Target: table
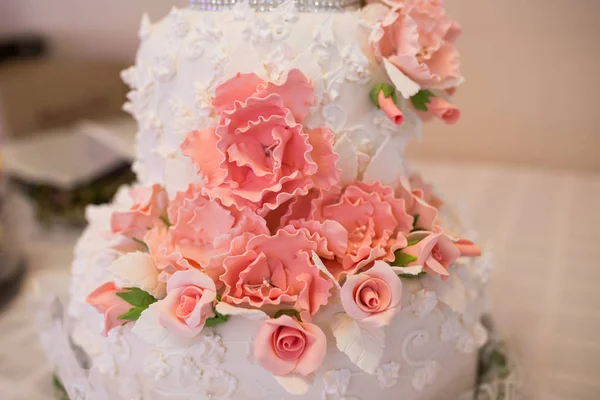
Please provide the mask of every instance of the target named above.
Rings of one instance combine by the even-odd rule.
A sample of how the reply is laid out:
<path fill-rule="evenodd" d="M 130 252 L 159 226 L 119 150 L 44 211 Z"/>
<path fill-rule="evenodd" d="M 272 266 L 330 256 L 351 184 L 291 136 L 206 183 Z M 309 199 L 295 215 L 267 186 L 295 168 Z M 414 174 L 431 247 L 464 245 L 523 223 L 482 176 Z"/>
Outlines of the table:
<path fill-rule="evenodd" d="M 486 249 L 494 251 L 495 265 L 494 279 L 490 289 L 494 313 L 498 323 L 518 355 L 527 374 L 528 398 L 548 400 L 596 400 L 600 391 L 599 373 L 600 367 L 600 292 L 597 288 L 600 277 L 600 270 L 596 260 L 600 259 L 599 233 L 600 215 L 596 207 L 600 204 L 600 173 L 527 169 L 502 166 L 416 162 L 412 164 L 444 194 L 446 200 L 457 205 L 478 230 Z M 4 400 L 52 400 L 51 368 L 45 360 L 34 330 L 28 307 L 28 293 L 25 289 L 12 304 L 0 314 L 0 396 Z M 30 264 L 29 281 L 42 274 L 68 271 L 74 242 L 79 232 L 65 231 L 48 235 L 39 235 L 29 249 Z"/>

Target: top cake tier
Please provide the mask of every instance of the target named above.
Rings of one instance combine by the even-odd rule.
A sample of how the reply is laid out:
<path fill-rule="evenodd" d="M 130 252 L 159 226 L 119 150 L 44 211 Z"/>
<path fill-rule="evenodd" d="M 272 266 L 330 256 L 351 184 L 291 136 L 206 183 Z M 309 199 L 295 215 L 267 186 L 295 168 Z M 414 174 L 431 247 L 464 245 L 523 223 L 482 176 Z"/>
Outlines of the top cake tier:
<path fill-rule="evenodd" d="M 216 111 L 212 100 L 219 85 L 241 73 L 253 73 L 265 83 L 282 84 L 291 70 L 298 69 L 310 81 L 314 94 L 308 114 L 302 121 L 303 129 L 308 130 L 326 126 L 336 135 L 334 149 L 339 155 L 338 165 L 348 180 L 367 174 L 370 160 L 377 156 L 391 160 L 389 170 L 377 172 L 377 180 L 393 182 L 402 172 L 402 155 L 409 139 L 420 134 L 422 113 L 416 112 L 410 98 L 424 88 L 392 65 L 381 51 L 386 45 L 378 34 L 378 25 L 383 36 L 387 28 L 383 19 L 393 11 L 390 7 L 381 5 L 365 11 L 300 13 L 292 2 L 286 2 L 270 12 L 258 12 L 245 3 L 237 4 L 227 11 L 214 12 L 191 9 L 174 9 L 160 22 L 153 24 L 144 16 L 140 30 L 141 46 L 134 66 L 123 72 L 123 78 L 132 89 L 124 108 L 138 120 L 137 159 L 134 168 L 142 184 L 161 183 L 172 193 L 184 189 L 197 178 L 196 168 L 179 148 L 189 132 L 217 125 L 223 117 Z M 387 96 L 392 105 L 378 104 Z M 449 82 L 442 82 L 437 89 L 447 89 Z M 377 96 L 380 89 L 385 96 Z"/>

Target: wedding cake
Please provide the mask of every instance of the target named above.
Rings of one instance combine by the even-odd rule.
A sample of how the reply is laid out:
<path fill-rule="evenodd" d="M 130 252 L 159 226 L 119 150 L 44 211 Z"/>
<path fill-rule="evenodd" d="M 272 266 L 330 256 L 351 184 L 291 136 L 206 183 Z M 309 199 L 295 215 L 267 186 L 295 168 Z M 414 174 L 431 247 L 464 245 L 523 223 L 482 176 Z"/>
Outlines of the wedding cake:
<path fill-rule="evenodd" d="M 75 249 L 65 343 L 74 352 L 79 372 L 69 369 L 65 354 L 49 349 L 58 373 L 71 397 L 91 399 L 340 399 L 454 399 L 474 389 L 478 350 L 488 339 L 481 321 L 489 267 L 458 216 L 402 160 L 406 142 L 421 135 L 422 121 L 435 117 L 449 124 L 456 122 L 461 114 L 450 98 L 462 80 L 456 46 L 461 27 L 446 14 L 441 0 L 376 1 L 361 8 L 358 0 L 249 0 L 193 0 L 187 9 L 174 9 L 163 20 L 153 23 L 144 15 L 139 33 L 141 42 L 135 65 L 122 73 L 131 88 L 125 108 L 138 122 L 136 171 L 138 184 L 122 189 L 111 205 L 88 208 L 89 225 Z"/>

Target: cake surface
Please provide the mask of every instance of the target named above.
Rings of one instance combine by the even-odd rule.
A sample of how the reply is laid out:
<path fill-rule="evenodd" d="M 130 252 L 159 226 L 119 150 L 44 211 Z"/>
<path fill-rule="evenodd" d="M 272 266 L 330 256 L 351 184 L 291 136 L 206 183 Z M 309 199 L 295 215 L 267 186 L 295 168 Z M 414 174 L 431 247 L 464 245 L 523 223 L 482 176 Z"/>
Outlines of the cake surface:
<path fill-rule="evenodd" d="M 155 25 L 144 17 L 140 31 L 142 42 L 135 66 L 122 73 L 131 90 L 125 107 L 138 121 L 138 157 L 134 168 L 140 184 L 124 190 L 110 206 L 89 208 L 89 226 L 76 247 L 69 309 L 73 341 L 90 358 L 88 381 L 83 391 L 91 399 L 418 399 L 457 398 L 475 385 L 478 348 L 486 342 L 486 331 L 480 323 L 488 266 L 477 245 L 461 237 L 467 232 L 458 218 L 419 177 L 410 174 L 402 158 L 407 141 L 420 135 L 422 120 L 434 116 L 452 124 L 460 114 L 448 98 L 461 80 L 454 43 L 460 30 L 436 0 L 371 4 L 360 11 L 299 13 L 294 2 L 285 2 L 268 12 L 257 12 L 244 2 L 225 12 L 176 9 Z"/>

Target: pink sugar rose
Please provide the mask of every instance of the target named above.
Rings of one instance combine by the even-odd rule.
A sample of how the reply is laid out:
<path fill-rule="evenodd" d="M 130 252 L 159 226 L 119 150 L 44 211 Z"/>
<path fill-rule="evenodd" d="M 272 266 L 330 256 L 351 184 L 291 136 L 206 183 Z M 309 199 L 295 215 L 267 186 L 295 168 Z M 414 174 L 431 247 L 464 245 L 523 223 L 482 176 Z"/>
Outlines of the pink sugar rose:
<path fill-rule="evenodd" d="M 192 269 L 184 271 L 176 271 L 169 279 L 167 283 L 167 296 L 158 302 L 159 312 L 159 322 L 170 331 L 187 338 L 195 337 L 203 328 L 207 318 L 214 317 L 213 305 L 216 299 L 216 291 L 215 284 L 209 276 L 197 270 Z"/>
<path fill-rule="evenodd" d="M 401 307 L 402 283 L 400 279 L 388 264 L 382 261 L 375 261 L 373 267 L 359 274 L 348 276 L 340 292 L 341 301 L 345 311 L 351 318 L 374 327 L 382 327 L 390 324 L 394 316 L 399 312 Z"/>
<path fill-rule="evenodd" d="M 127 312 L 133 307 L 115 293 L 126 292 L 116 286 L 114 282 L 108 282 L 101 285 L 87 296 L 86 302 L 96 309 L 96 310 L 104 315 L 105 321 L 103 336 L 107 336 L 108 332 L 114 328 L 123 325 L 124 321 L 117 318 Z"/>
<path fill-rule="evenodd" d="M 220 278 L 224 285 L 223 301 L 237 305 L 245 304 L 258 309 L 266 305 L 285 305 L 293 308 L 300 312 L 304 318 L 309 318 L 317 312 L 319 308 L 327 303 L 333 283 L 321 274 L 312 262 L 312 252 L 320 249 L 323 244 L 312 240 L 309 230 L 302 228 L 281 230 L 274 235 L 255 235 L 245 234 L 233 240 L 229 254 L 223 261 L 224 274 Z"/>
<path fill-rule="evenodd" d="M 225 207 L 217 200 L 212 201 L 202 194 L 200 186 L 190 185 L 186 192 L 178 192 L 168 208 L 168 214 L 169 220 L 172 225 L 168 228 L 161 220 L 145 235 L 144 239 L 149 248 L 152 257 L 158 269 L 162 270 L 161 280 L 165 281 L 168 276 L 179 270 L 200 269 L 216 280 L 223 272 L 221 265 L 222 258 L 229 250 L 232 239 L 244 233 L 263 234 L 268 233 L 265 220 L 247 208 L 239 210 L 234 207 Z"/>
<path fill-rule="evenodd" d="M 130 190 L 130 195 L 134 203 L 130 210 L 122 212 L 114 212 L 111 218 L 111 229 L 113 233 L 118 233 L 124 236 L 142 240 L 147 230 L 151 228 L 156 220 L 164 213 L 168 204 L 168 195 L 162 186 L 155 184 L 151 188 L 145 187 L 136 187 Z"/>
<path fill-rule="evenodd" d="M 327 346 L 326 337 L 322 330 L 316 325 L 308 323 L 302 323 L 286 314 L 276 319 L 270 319 L 262 323 L 254 343 L 254 355 L 262 367 L 277 376 L 285 376 L 293 373 L 306 376 L 317 370 L 325 358 Z"/>
<path fill-rule="evenodd" d="M 329 220 L 338 222 L 348 233 L 348 246 L 344 255 L 339 261 L 339 266 L 329 263 L 328 267 L 334 275 L 338 276 L 342 273 L 352 274 L 375 260 L 382 259 L 388 261 L 394 261 L 394 251 L 407 245 L 405 236 L 412 228 L 413 217 L 407 214 L 404 200 L 395 196 L 392 188 L 378 183 L 369 184 L 357 181 L 343 189 L 336 187 L 328 191 L 323 191 L 318 198 L 313 201 L 309 220 L 325 221 Z"/>
<path fill-rule="evenodd" d="M 248 207 L 264 215 L 295 196 L 305 194 L 312 188 L 328 188 L 338 183 L 341 171 L 336 168 L 337 155 L 332 150 L 334 135 L 326 126 L 308 131 L 302 123 L 314 101 L 314 91 L 308 79 L 297 69 L 290 70 L 285 81 L 280 85 L 264 81 L 253 74 L 239 74 L 218 87 L 212 103 L 221 117 L 218 126 L 191 132 L 181 146 L 182 150 L 199 168 L 205 180 L 204 189 L 211 199 L 220 199 L 225 206 Z"/>
<path fill-rule="evenodd" d="M 375 16 L 379 21 L 375 33 L 371 39 L 377 56 L 385 58 L 401 71 L 420 85 L 423 89 L 444 89 L 456 86 L 461 80 L 459 56 L 455 43 L 460 35 L 460 26 L 449 18 L 444 9 L 442 0 L 397 0 L 395 5 L 384 14 L 385 7 L 379 3 L 370 4 L 362 11 L 368 16 Z"/>
<path fill-rule="evenodd" d="M 444 234 L 442 227 L 436 226 L 434 232 L 425 232 L 421 231 L 411 233 L 408 237 L 409 242 L 420 240 L 416 244 L 406 247 L 402 252 L 413 256 L 418 259 L 409 264 L 409 266 L 418 265 L 422 265 L 426 273 L 441 275 L 444 280 L 449 276 L 448 268 L 461 254 L 459 249 L 449 237 Z"/>

